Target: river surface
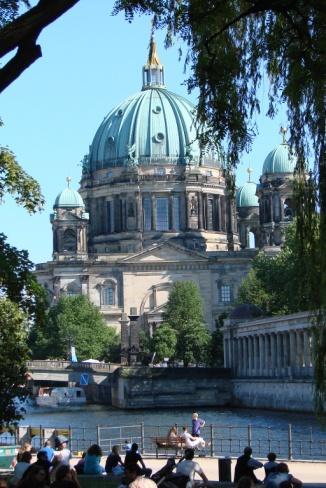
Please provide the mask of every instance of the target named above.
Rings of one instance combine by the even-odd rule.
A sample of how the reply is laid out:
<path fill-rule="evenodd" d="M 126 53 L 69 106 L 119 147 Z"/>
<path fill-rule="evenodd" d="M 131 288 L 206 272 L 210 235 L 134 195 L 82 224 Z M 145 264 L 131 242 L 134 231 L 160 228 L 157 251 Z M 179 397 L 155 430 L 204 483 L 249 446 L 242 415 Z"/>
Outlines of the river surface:
<path fill-rule="evenodd" d="M 238 455 L 249 442 L 258 454 L 265 456 L 271 449 L 286 458 L 289 452 L 289 424 L 291 424 L 291 448 L 294 458 L 310 458 L 326 459 L 326 424 L 318 421 L 315 416 L 310 414 L 248 409 L 203 408 L 199 410 L 199 416 L 206 421 L 206 425 L 202 431 L 204 438 L 212 442 L 214 454 Z M 21 425 L 39 426 L 54 428 L 71 428 L 74 450 L 85 449 L 91 442 L 99 442 L 108 449 L 115 443 L 122 443 L 125 438 L 141 443 L 150 451 L 154 451 L 153 437 L 166 435 L 168 428 L 176 422 L 180 428 L 184 425 L 191 425 L 191 416 L 192 412 L 191 408 L 177 409 L 171 409 L 121 410 L 102 406 L 89 405 L 80 409 L 69 411 L 58 411 L 34 409 L 25 414 L 25 418 L 21 421 Z M 140 423 L 144 423 L 143 432 Z"/>

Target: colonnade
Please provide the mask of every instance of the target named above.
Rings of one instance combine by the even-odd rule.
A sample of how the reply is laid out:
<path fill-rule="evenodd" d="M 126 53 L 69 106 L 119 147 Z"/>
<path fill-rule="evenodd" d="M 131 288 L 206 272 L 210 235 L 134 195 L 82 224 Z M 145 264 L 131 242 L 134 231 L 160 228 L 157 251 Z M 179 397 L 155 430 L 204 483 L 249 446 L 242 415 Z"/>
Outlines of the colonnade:
<path fill-rule="evenodd" d="M 276 331 L 251 331 L 246 334 L 240 330 L 233 330 L 231 326 L 227 333 L 224 333 L 224 366 L 233 369 L 233 374 L 238 377 L 255 377 L 259 376 L 270 377 L 311 377 L 313 373 L 312 361 L 313 353 L 313 338 L 310 328 Z"/>

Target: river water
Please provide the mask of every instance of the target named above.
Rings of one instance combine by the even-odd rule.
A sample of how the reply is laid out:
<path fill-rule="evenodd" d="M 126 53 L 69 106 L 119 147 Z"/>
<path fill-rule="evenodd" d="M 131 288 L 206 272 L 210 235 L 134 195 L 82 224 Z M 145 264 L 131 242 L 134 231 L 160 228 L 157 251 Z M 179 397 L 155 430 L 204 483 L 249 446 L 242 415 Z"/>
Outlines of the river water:
<path fill-rule="evenodd" d="M 251 444 L 256 455 L 265 456 L 271 449 L 286 459 L 291 449 L 294 458 L 309 459 L 313 458 L 326 459 L 326 425 L 319 422 L 314 415 L 307 414 L 248 409 L 204 408 L 199 410 L 200 417 L 207 421 L 202 433 L 206 440 L 211 441 L 213 447 L 208 449 L 208 454 L 212 453 L 220 455 L 238 455 L 247 444 Z M 175 423 L 179 426 L 191 424 L 191 409 L 162 409 L 128 410 L 115 409 L 111 407 L 89 405 L 77 410 L 67 411 L 57 411 L 34 409 L 26 413 L 25 418 L 21 421 L 21 425 L 38 426 L 56 428 L 66 428 L 70 427 L 73 440 L 71 446 L 76 450 L 83 450 L 92 442 L 99 441 L 106 451 L 115 443 L 122 443 L 125 438 L 141 443 L 150 452 L 154 451 L 153 437 L 160 435 L 165 435 L 169 427 Z M 144 424 L 143 431 L 140 423 Z"/>

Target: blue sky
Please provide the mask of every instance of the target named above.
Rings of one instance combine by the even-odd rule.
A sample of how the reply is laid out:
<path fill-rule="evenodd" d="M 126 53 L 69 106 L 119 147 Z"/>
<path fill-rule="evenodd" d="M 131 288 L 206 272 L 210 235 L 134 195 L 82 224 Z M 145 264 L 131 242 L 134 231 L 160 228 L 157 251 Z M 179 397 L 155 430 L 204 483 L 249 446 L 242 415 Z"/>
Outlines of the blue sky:
<path fill-rule="evenodd" d="M 65 176 L 72 176 L 72 186 L 77 190 L 81 172 L 80 161 L 87 152 L 97 128 L 105 116 L 114 105 L 141 89 L 141 69 L 146 59 L 150 32 L 150 17 L 137 18 L 130 25 L 122 15 L 115 17 L 111 16 L 113 2 L 106 0 L 82 0 L 75 7 L 45 30 L 39 38 L 44 57 L 37 61 L 1 95 L 0 113 L 5 125 L 0 131 L 0 144 L 11 148 L 26 171 L 40 182 L 47 205 L 42 213 L 30 216 L 8 197 L 0 207 L 0 231 L 7 235 L 11 244 L 21 249 L 27 249 L 33 262 L 43 262 L 51 258 L 52 248 L 52 234 L 49 218 L 56 195 L 66 186 Z M 261 90 L 262 115 L 257 118 L 259 133 L 249 154 L 245 154 L 237 175 L 238 186 L 247 180 L 246 169 L 250 163 L 254 170 L 252 179 L 258 181 L 265 156 L 282 140 L 279 134 L 280 125 L 286 125 L 286 118 L 283 110 L 272 122 L 263 115 L 267 109 L 267 94 L 268 86 L 266 81 Z M 168 89 L 185 96 L 196 104 L 196 92 L 188 94 L 184 83 L 183 62 L 178 61 L 178 45 L 166 51 L 163 46 L 164 33 L 157 33 L 156 37 L 160 58 L 165 67 L 165 78 Z"/>

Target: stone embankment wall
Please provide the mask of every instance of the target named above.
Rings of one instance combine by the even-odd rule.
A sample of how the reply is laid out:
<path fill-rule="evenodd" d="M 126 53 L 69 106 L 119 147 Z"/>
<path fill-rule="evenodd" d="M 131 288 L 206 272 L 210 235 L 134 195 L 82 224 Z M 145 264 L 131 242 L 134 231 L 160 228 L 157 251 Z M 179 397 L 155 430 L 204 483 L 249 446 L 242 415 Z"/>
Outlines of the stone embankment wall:
<path fill-rule="evenodd" d="M 167 407 L 181 407 L 186 405 L 190 407 L 217 406 L 230 406 L 232 397 L 232 384 L 230 380 L 230 370 L 222 368 L 157 368 L 135 367 L 123 367 L 113 372 L 111 393 L 112 397 L 112 405 L 119 408 L 135 409 L 140 408 Z"/>
<path fill-rule="evenodd" d="M 314 412 L 314 389 L 312 380 L 292 380 L 283 378 L 281 379 L 252 379 L 236 379 L 232 380 L 232 389 L 233 393 L 232 406 L 237 407 L 248 407 L 291 411 Z"/>

